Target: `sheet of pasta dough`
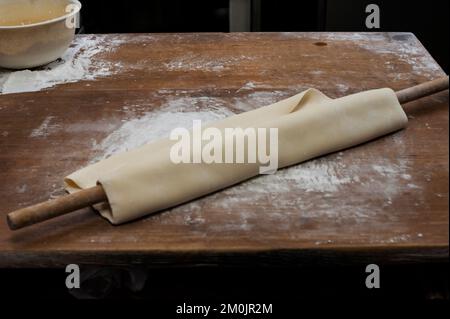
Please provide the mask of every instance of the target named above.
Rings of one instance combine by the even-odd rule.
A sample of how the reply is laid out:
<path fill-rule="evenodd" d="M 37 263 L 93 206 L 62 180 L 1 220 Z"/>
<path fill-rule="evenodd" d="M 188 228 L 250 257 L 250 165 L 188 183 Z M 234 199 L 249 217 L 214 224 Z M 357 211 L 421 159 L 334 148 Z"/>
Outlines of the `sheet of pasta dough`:
<path fill-rule="evenodd" d="M 407 118 L 392 89 L 381 89 L 368 91 L 336 99 L 331 99 L 315 89 L 309 89 L 299 94 L 271 105 L 233 116 L 208 125 L 222 130 L 226 128 L 278 128 L 278 136 L 279 168 L 297 164 L 315 157 L 350 147 L 403 128 L 407 125 Z M 170 148 L 177 142 L 167 139 L 162 139 L 126 153 L 116 155 L 80 170 L 65 178 L 66 188 L 70 193 L 101 184 L 106 192 L 109 202 L 94 207 L 113 224 L 120 224 L 194 199 L 253 177 L 259 174 L 260 164 L 205 164 L 174 164 L 170 159 Z"/>

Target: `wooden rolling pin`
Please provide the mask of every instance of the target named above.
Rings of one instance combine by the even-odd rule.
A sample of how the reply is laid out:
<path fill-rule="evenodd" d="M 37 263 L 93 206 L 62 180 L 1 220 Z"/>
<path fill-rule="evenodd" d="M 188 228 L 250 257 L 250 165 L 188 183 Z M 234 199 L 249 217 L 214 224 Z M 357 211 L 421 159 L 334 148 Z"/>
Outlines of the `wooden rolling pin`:
<path fill-rule="evenodd" d="M 73 212 L 79 209 L 91 206 L 108 200 L 106 194 L 101 185 L 87 189 L 53 200 L 42 203 L 15 211 L 7 215 L 7 222 L 11 230 L 16 230 L 54 218 L 59 216 Z M 402 104 L 445 90 L 449 89 L 449 76 L 428 82 L 396 92 L 398 100 Z"/>

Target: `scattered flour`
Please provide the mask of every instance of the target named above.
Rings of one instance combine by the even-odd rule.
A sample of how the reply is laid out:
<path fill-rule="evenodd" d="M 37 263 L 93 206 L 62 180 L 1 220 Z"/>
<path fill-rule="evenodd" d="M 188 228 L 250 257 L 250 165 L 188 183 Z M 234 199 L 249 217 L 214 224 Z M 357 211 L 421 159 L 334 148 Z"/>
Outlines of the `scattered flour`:
<path fill-rule="evenodd" d="M 244 98 L 240 97 L 233 98 L 233 107 L 238 110 L 244 112 L 248 111 L 264 106 L 272 104 L 290 96 L 289 92 L 283 91 L 274 90 L 272 91 L 252 91 L 247 93 Z"/>
<path fill-rule="evenodd" d="M 131 149 L 136 148 L 155 140 L 169 136 L 170 132 L 173 128 L 180 127 L 191 128 L 194 120 L 200 120 L 204 123 L 212 122 L 232 115 L 234 114 L 223 106 L 223 101 L 219 99 L 206 97 L 184 98 L 169 99 L 158 111 L 147 113 L 141 117 L 127 121 L 117 130 L 112 133 L 99 144 L 94 144 L 94 150 L 100 151 L 101 155 L 93 160 L 93 162 L 109 157 L 114 154 L 127 151 Z M 125 106 L 124 110 L 129 113 L 134 106 Z M 206 106 L 211 110 L 204 110 Z M 204 111 L 195 111 L 200 109 Z"/>
<path fill-rule="evenodd" d="M 337 43 L 341 41 L 350 41 L 357 46 L 365 50 L 378 54 L 395 56 L 394 60 L 399 60 L 411 66 L 407 73 L 395 70 L 390 61 L 389 57 L 386 58 L 385 67 L 391 71 L 387 76 L 393 80 L 398 80 L 411 78 L 411 73 L 431 79 L 436 77 L 436 73 L 444 73 L 441 68 L 412 33 L 397 33 L 393 32 L 387 33 L 365 32 L 336 32 L 330 33 L 326 32 L 296 33 L 284 32 L 279 35 L 290 38 L 303 38 L 312 39 L 316 41 L 333 41 Z"/>
<path fill-rule="evenodd" d="M 120 65 L 109 62 L 96 58 L 96 54 L 107 52 L 113 50 L 123 42 L 118 38 L 113 41 L 106 41 L 104 37 L 100 36 L 77 36 L 72 45 L 66 52 L 61 59 L 51 63 L 44 67 L 34 70 L 12 71 L 0 70 L 0 93 L 4 94 L 30 92 L 38 91 L 61 84 L 81 81 L 92 80 L 113 74 Z"/>
<path fill-rule="evenodd" d="M 340 83 L 336 85 L 338 90 L 341 94 L 346 94 L 349 90 L 350 89 L 348 85 L 341 83 Z"/>
<path fill-rule="evenodd" d="M 54 124 L 50 123 L 54 120 L 54 116 L 47 116 L 43 121 L 40 125 L 40 126 L 33 130 L 30 135 L 31 138 L 47 137 L 48 136 L 53 132 L 59 129 L 61 125 L 57 124 Z"/>
<path fill-rule="evenodd" d="M 344 164 L 341 155 L 330 155 L 332 157 L 316 159 L 278 171 L 276 174 L 257 177 L 231 188 L 224 190 L 224 195 L 221 201 L 213 201 L 213 205 L 217 205 L 226 210 L 242 210 L 248 202 L 255 203 L 269 199 L 276 203 L 273 211 L 282 210 L 284 215 L 283 219 L 289 219 L 289 214 L 286 215 L 286 210 L 305 218 L 316 218 L 325 217 L 340 221 L 349 219 L 359 222 L 376 217 L 383 207 L 376 208 L 364 202 L 364 198 L 358 195 L 375 193 L 384 196 L 387 205 L 391 205 L 394 198 L 403 188 L 403 184 L 401 177 L 409 168 L 408 162 L 400 161 L 396 163 L 386 161 L 377 167 L 383 173 L 367 181 L 361 176 L 371 176 L 375 170 L 368 165 L 361 165 L 357 163 L 350 165 Z M 341 197 L 343 189 L 351 196 Z M 383 174 L 387 171 L 392 173 L 388 175 Z M 291 195 L 298 193 L 298 197 Z"/>
<path fill-rule="evenodd" d="M 390 238 L 386 239 L 376 240 L 377 241 L 373 240 L 373 241 L 379 243 L 393 243 L 406 242 L 410 240 L 411 236 L 412 235 L 406 234 L 402 234 L 400 235 L 394 236 Z"/>
<path fill-rule="evenodd" d="M 204 123 L 213 122 L 230 116 L 234 114 L 229 108 L 229 102 L 219 98 L 200 96 L 202 97 L 184 97 L 168 98 L 166 102 L 159 108 L 152 112 L 147 112 L 142 116 L 135 118 L 134 112 L 151 106 L 146 102 L 129 104 L 123 107 L 123 111 L 129 114 L 130 120 L 124 120 L 123 124 L 116 130 L 99 143 L 95 142 L 93 149 L 100 154 L 92 162 L 107 158 L 114 154 L 127 151 L 141 146 L 157 139 L 167 137 L 173 128 L 180 127 L 191 128 L 194 120 L 200 120 Z M 239 112 L 247 111 L 259 107 L 271 104 L 285 97 L 286 92 L 278 91 L 261 91 L 248 94 L 245 100 L 239 99 L 233 99 L 233 109 Z M 41 135 L 44 130 L 45 132 L 51 118 L 36 129 L 37 135 Z M 159 94 L 166 94 L 169 92 L 164 91 Z"/>
<path fill-rule="evenodd" d="M 190 53 L 188 53 L 169 62 L 164 64 L 168 72 L 169 71 L 192 71 L 217 72 L 222 71 L 230 68 L 244 61 L 254 59 L 250 56 L 238 56 L 223 58 L 224 57 L 219 57 L 212 59 L 209 57 L 202 57 L 201 55 Z"/>
<path fill-rule="evenodd" d="M 250 81 L 251 82 L 247 82 L 246 84 L 236 91 L 236 93 L 247 90 L 252 90 L 258 87 L 259 86 L 255 83 Z"/>

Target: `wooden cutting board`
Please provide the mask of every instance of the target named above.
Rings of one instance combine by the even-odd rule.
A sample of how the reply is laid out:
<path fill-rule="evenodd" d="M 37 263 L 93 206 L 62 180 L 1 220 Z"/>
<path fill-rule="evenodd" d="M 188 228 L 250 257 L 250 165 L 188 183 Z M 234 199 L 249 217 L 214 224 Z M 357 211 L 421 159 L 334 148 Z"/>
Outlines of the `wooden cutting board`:
<path fill-rule="evenodd" d="M 272 176 L 261 177 L 170 210 L 119 227 L 113 226 L 89 209 L 14 233 L 9 231 L 4 218 L 9 211 L 62 195 L 64 176 L 96 160 L 163 134 L 160 127 L 188 122 L 196 113 L 209 120 L 259 107 L 293 95 L 309 87 L 316 87 L 333 98 L 373 88 L 390 87 L 397 90 L 439 77 L 445 74 L 412 33 L 217 33 L 199 34 L 82 35 L 78 40 L 96 39 L 108 44 L 111 49 L 92 56 L 92 68 L 109 68 L 104 77 L 56 86 L 36 92 L 0 95 L 0 196 L 2 203 L 0 226 L 0 267 L 51 267 L 71 263 L 168 265 L 264 263 L 273 264 L 323 262 L 335 263 L 444 261 L 448 259 L 448 91 L 406 105 L 410 123 L 407 129 L 366 144 L 283 170 Z"/>

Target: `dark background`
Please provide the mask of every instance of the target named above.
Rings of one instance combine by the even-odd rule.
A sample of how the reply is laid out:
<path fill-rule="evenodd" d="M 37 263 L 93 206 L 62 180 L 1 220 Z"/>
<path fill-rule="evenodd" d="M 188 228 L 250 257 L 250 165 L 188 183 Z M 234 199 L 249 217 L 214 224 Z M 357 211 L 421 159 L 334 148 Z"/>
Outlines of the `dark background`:
<path fill-rule="evenodd" d="M 200 305 L 217 305 L 221 303 L 274 303 L 274 316 L 257 316 L 251 318 L 279 318 L 280 314 L 293 313 L 300 313 L 309 303 L 334 301 L 356 303 L 369 300 L 375 307 L 380 302 L 392 301 L 397 302 L 448 301 L 450 294 L 448 287 L 448 264 L 380 264 L 380 289 L 366 289 L 365 280 L 368 274 L 365 272 L 366 264 L 355 262 L 337 265 L 318 260 L 317 264 L 299 265 L 267 266 L 259 264 L 242 266 L 199 265 L 190 267 L 183 267 L 140 269 L 136 268 L 80 265 L 82 283 L 81 290 L 68 290 L 65 285 L 66 275 L 64 269 L 18 270 L 0 270 L 1 290 L 7 294 L 7 299 L 28 300 L 57 299 L 61 301 L 83 300 L 95 298 L 113 302 L 118 299 L 140 301 L 147 305 L 148 318 L 153 318 L 155 309 L 165 314 L 174 315 L 175 306 L 185 303 Z M 130 271 L 136 271 L 148 274 L 139 280 L 145 285 L 137 290 L 130 288 Z M 84 273 L 92 273 L 96 269 L 100 272 L 88 279 L 84 278 Z M 227 319 L 235 317 L 223 315 L 219 317 Z M 180 316 L 177 318 L 196 318 Z"/>
<path fill-rule="evenodd" d="M 445 0 L 416 1 L 400 0 L 296 0 L 251 0 L 252 13 L 250 30 L 266 32 L 279 31 L 370 31 L 365 26 L 365 7 L 371 3 L 379 4 L 381 14 L 381 28 L 374 31 L 390 31 L 413 32 L 425 46 L 446 72 L 448 72 L 449 32 L 449 1 Z M 108 0 L 81 0 L 84 7 L 82 11 L 82 32 L 87 33 L 173 32 L 226 32 L 230 31 L 229 16 L 229 0 L 196 1 L 170 0 L 162 0 L 140 1 L 134 0 L 115 2 Z"/>

